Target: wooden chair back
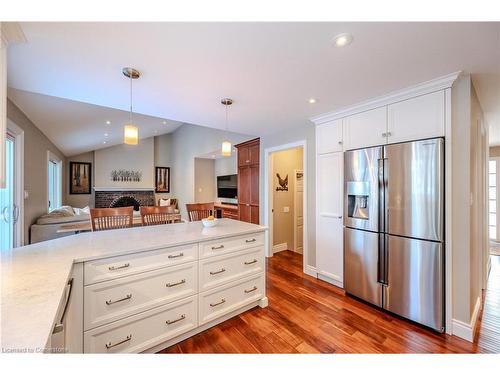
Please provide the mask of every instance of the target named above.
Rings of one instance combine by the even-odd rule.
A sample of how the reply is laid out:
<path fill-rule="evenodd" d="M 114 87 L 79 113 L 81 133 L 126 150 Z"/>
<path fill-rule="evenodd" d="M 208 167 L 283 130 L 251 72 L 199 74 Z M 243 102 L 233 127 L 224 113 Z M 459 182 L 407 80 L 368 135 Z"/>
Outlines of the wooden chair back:
<path fill-rule="evenodd" d="M 171 205 L 167 206 L 141 206 L 140 211 L 142 223 L 143 226 L 155 225 L 164 224 L 169 224 L 175 222 L 175 205 Z"/>
<path fill-rule="evenodd" d="M 189 221 L 199 221 L 211 215 L 214 215 L 214 204 L 213 202 L 211 203 L 202 203 L 190 204 L 186 204 L 186 208 L 188 213 Z"/>
<path fill-rule="evenodd" d="M 96 208 L 90 209 L 91 223 L 92 231 L 98 231 L 112 229 L 128 228 L 132 227 L 133 221 L 133 206 L 128 207 L 110 208 Z"/>

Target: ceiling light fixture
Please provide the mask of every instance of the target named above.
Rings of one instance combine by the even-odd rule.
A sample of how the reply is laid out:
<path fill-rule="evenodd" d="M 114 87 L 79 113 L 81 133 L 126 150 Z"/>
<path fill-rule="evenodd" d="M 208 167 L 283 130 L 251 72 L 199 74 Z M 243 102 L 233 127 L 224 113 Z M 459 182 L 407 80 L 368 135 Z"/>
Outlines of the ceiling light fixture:
<path fill-rule="evenodd" d="M 108 137 L 109 134 L 108 133 L 104 133 L 104 136 L 107 137 Z"/>
<path fill-rule="evenodd" d="M 107 120 L 106 123 L 108 125 L 112 124 L 111 123 L 111 121 Z"/>
<path fill-rule="evenodd" d="M 337 48 L 338 47 L 343 47 L 348 45 L 353 42 L 353 37 L 351 34 L 347 33 L 343 33 L 334 37 L 334 42 Z"/>
<path fill-rule="evenodd" d="M 138 145 L 138 136 L 139 130 L 137 126 L 133 124 L 132 119 L 133 108 L 132 105 L 132 80 L 140 78 L 140 72 L 135 69 L 128 67 L 122 69 L 123 74 L 130 79 L 130 105 L 129 122 L 124 127 L 124 143 L 130 145 Z"/>
<path fill-rule="evenodd" d="M 168 123 L 164 120 L 162 121 L 163 125 L 166 125 Z"/>
<path fill-rule="evenodd" d="M 221 155 L 224 156 L 231 156 L 232 148 L 232 147 L 231 143 L 227 140 L 228 126 L 228 110 L 229 106 L 233 104 L 233 100 L 229 98 L 223 98 L 222 100 L 221 98 L 221 102 L 225 107 L 225 124 L 226 138 L 227 139 L 222 142 L 221 151 Z"/>
<path fill-rule="evenodd" d="M 308 101 L 309 104 L 314 104 L 318 101 L 314 98 L 310 98 Z"/>

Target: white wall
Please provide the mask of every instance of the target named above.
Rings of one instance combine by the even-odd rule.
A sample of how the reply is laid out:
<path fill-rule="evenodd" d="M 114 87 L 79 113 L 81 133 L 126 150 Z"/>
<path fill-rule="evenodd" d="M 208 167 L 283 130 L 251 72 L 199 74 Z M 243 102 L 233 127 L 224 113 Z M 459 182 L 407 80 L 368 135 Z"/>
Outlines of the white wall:
<path fill-rule="evenodd" d="M 261 224 L 264 222 L 264 216 L 268 213 L 264 213 L 264 165 L 265 149 L 298 141 L 306 140 L 307 144 L 307 174 L 305 178 L 307 182 L 307 194 L 306 198 L 307 206 L 307 217 L 303 218 L 307 221 L 307 232 L 304 236 L 304 241 L 307 241 L 308 247 L 308 254 L 307 265 L 315 267 L 316 261 L 315 236 L 316 227 L 315 222 L 315 151 L 315 132 L 314 125 L 307 121 L 304 125 L 296 128 L 289 129 L 285 132 L 281 132 L 261 137 L 261 146 L 260 191 L 260 200 L 261 204 L 260 217 Z"/>
<path fill-rule="evenodd" d="M 255 138 L 254 136 L 240 134 L 199 126 L 188 124 L 184 124 L 171 134 L 171 145 L 170 149 L 171 161 L 171 196 L 177 198 L 179 202 L 179 208 L 183 217 L 186 217 L 186 203 L 195 203 L 194 190 L 194 161 L 195 157 L 206 154 L 219 149 L 223 140 L 227 137 L 234 144 Z"/>
<path fill-rule="evenodd" d="M 91 194 L 70 194 L 69 177 L 65 180 L 67 195 L 66 193 L 66 204 L 75 207 L 83 208 L 84 206 L 94 207 L 95 197 L 95 192 L 93 188 L 95 185 L 95 170 L 94 155 L 94 151 L 93 151 L 67 158 L 67 173 L 69 176 L 70 172 L 69 166 L 71 161 L 87 162 L 91 162 L 91 173 L 92 179 Z"/>
<path fill-rule="evenodd" d="M 138 145 L 130 145 L 122 144 L 95 151 L 95 174 L 94 172 L 95 179 L 94 186 L 98 188 L 154 188 L 154 137 L 140 140 Z M 111 171 L 120 169 L 138 171 L 142 172 L 142 176 L 141 181 L 137 182 L 129 181 L 130 182 L 111 181 Z"/>

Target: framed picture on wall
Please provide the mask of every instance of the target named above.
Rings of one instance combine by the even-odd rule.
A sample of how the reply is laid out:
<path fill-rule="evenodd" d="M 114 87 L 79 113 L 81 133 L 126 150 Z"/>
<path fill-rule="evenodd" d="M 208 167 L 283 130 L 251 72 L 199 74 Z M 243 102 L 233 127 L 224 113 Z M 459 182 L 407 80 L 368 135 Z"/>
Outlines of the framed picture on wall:
<path fill-rule="evenodd" d="M 169 193 L 170 191 L 170 168 L 168 167 L 155 167 L 155 192 L 158 193 Z"/>
<path fill-rule="evenodd" d="M 91 194 L 91 185 L 92 187 L 91 178 L 92 180 L 91 171 L 91 162 L 70 162 L 70 194 Z"/>

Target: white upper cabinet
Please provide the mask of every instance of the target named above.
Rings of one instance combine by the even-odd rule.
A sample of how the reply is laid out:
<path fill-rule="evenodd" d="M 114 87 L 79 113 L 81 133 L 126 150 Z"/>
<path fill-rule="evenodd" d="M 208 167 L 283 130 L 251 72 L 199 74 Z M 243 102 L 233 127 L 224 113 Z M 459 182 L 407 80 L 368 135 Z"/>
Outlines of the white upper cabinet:
<path fill-rule="evenodd" d="M 342 133 L 342 119 L 338 120 L 335 120 L 331 122 L 316 126 L 316 144 L 317 150 L 315 151 L 319 154 L 341 151 L 343 150 Z"/>
<path fill-rule="evenodd" d="M 445 95 L 443 90 L 402 101 L 388 106 L 388 143 L 394 143 L 436 137 L 445 136 Z"/>
<path fill-rule="evenodd" d="M 387 107 L 385 106 L 356 114 L 343 119 L 343 142 L 345 150 L 351 149 L 355 149 L 385 144 L 387 141 L 386 132 L 387 134 Z"/>

